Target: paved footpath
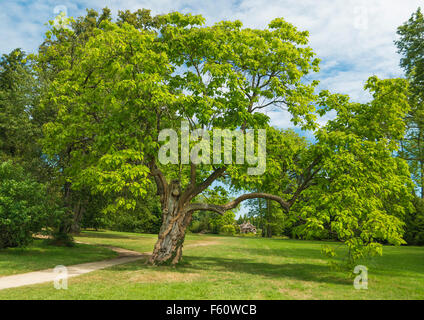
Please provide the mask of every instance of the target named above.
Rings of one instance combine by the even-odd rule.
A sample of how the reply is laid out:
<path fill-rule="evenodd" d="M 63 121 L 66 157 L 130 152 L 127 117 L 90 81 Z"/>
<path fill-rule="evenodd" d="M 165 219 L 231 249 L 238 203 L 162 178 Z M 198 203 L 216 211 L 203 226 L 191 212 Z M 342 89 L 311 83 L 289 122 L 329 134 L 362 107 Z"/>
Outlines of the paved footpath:
<path fill-rule="evenodd" d="M 106 246 L 119 254 L 120 255 L 116 258 L 100 261 L 67 266 L 68 278 L 77 276 L 97 270 L 117 265 L 131 262 L 139 260 L 148 256 L 151 253 L 141 253 L 116 247 Z M 32 272 L 8 276 L 0 277 L 0 290 L 10 288 L 11 288 L 48 282 L 52 282 L 58 277 L 58 273 L 55 273 L 53 268 Z"/>
<path fill-rule="evenodd" d="M 120 255 L 117 258 L 68 266 L 66 266 L 69 278 L 77 276 L 101 269 L 135 261 L 148 257 L 152 252 L 146 252 L 142 253 L 117 247 L 110 246 L 106 246 Z M 55 273 L 53 268 L 21 274 L 0 277 L 0 290 L 5 289 L 48 282 L 52 282 L 58 277 L 58 273 Z M 219 243 L 216 241 L 205 241 L 207 242 L 202 242 L 185 246 L 186 247 L 193 247 L 213 245 Z M 76 242 L 80 244 L 84 242 Z"/>

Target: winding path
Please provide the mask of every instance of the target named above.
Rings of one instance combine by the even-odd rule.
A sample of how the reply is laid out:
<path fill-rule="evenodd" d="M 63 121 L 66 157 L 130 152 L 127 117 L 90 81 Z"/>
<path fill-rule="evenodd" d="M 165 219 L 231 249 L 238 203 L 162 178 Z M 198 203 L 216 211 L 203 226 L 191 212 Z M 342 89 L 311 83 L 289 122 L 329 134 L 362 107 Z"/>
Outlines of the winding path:
<path fill-rule="evenodd" d="M 106 246 L 120 255 L 118 257 L 111 259 L 68 266 L 67 265 L 68 278 L 77 276 L 101 269 L 135 261 L 146 257 L 151 253 L 141 253 L 116 247 Z M 37 271 L 14 275 L 8 276 L 0 277 L 0 290 L 5 289 L 48 282 L 52 282 L 57 278 L 58 274 L 54 272 L 53 268 Z"/>
<path fill-rule="evenodd" d="M 142 253 L 113 246 L 104 246 L 118 253 L 118 257 L 111 259 L 80 264 L 69 266 L 67 266 L 68 278 L 74 277 L 101 269 L 135 261 L 148 257 L 152 252 L 146 252 Z M 53 268 L 26 273 L 0 277 L 0 290 L 5 289 L 48 282 L 52 282 L 57 278 L 58 274 L 54 272 Z M 216 244 L 213 240 L 205 242 L 188 245 L 185 247 L 192 247 Z"/>

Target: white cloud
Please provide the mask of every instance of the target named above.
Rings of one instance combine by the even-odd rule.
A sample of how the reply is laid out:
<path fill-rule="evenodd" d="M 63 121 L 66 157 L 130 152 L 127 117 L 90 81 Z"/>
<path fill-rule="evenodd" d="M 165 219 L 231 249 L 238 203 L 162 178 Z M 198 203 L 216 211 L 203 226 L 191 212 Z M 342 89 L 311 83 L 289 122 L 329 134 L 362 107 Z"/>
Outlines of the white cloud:
<path fill-rule="evenodd" d="M 43 33 L 47 29 L 43 24 L 54 17 L 53 9 L 60 4 L 66 6 L 69 15 L 76 16 L 84 14 L 86 8 L 99 9 L 107 5 L 115 15 L 118 10 L 148 8 L 155 14 L 173 11 L 190 12 L 194 14 L 201 14 L 207 18 L 208 24 L 221 20 L 241 20 L 245 26 L 264 28 L 273 18 L 282 17 L 302 30 L 310 30 L 310 45 L 322 61 L 320 73 L 317 78 L 321 80 L 320 88 L 351 95 L 354 100 L 365 101 L 369 97 L 363 90 L 364 83 L 369 76 L 376 75 L 382 78 L 402 76 L 399 66 L 399 59 L 393 42 L 396 37 L 396 28 L 408 19 L 418 6 L 423 5 L 422 0 L 411 0 L 405 1 L 391 0 L 253 0 L 227 1 L 223 0 L 205 1 L 160 0 L 152 1 L 129 0 L 123 1 L 114 0 L 104 1 L 97 0 L 61 1 L 45 0 L 17 2 L 7 0 L 0 3 L 0 53 L 6 53 L 18 46 L 28 51 L 34 51 L 42 40 Z M 287 113 L 270 113 L 273 123 L 279 126 L 291 127 Z"/>

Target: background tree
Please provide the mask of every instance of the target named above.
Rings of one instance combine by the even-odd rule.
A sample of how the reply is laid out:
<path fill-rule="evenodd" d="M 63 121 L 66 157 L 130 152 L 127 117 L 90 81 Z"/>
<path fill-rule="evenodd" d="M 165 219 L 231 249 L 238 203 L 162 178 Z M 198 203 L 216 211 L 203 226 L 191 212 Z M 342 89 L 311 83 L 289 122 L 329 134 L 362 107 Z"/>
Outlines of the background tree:
<path fill-rule="evenodd" d="M 405 234 L 405 241 L 410 245 L 424 245 L 424 200 L 418 197 L 414 197 L 413 204 L 415 210 L 406 215 L 405 218 L 406 229 Z"/>
<path fill-rule="evenodd" d="M 46 121 L 38 112 L 40 94 L 42 87 L 41 82 L 34 71 L 32 61 L 19 49 L 15 49 L 9 54 L 3 55 L 0 61 L 0 164 L 3 168 L 3 200 L 0 221 L 4 238 L 0 241 L 6 246 L 26 245 L 31 239 L 31 232 L 43 231 L 53 233 L 60 219 L 65 218 L 62 211 L 58 210 L 60 196 L 54 173 L 55 169 L 51 168 L 38 142 L 42 134 L 42 124 Z M 28 192 L 27 199 L 24 192 Z M 47 193 L 48 195 L 43 195 L 39 193 Z M 16 202 L 13 206 L 10 202 Z M 17 172 L 12 174 L 13 169 Z"/>
<path fill-rule="evenodd" d="M 304 238 L 334 238 L 347 244 L 349 251 L 347 262 L 351 263 L 370 254 L 380 254 L 382 249 L 381 243 L 403 244 L 404 218 L 412 210 L 411 205 L 412 185 L 407 163 L 396 156 L 400 141 L 405 132 L 404 116 L 409 112 L 407 81 L 400 79 L 381 80 L 372 76 L 364 87 L 372 93 L 373 99 L 368 103 L 363 104 L 350 102 L 348 96 L 331 94 L 327 91 L 321 92 L 317 102 L 319 106 L 318 112 L 322 115 L 330 111 L 336 111 L 337 117 L 315 131 L 316 143 L 302 148 L 300 143 L 292 143 L 296 148 L 288 149 L 284 139 L 269 139 L 274 143 L 267 143 L 267 170 L 264 175 L 251 181 L 251 186 L 257 188 L 272 186 L 289 205 L 286 209 L 287 221 L 296 225 L 295 235 Z M 240 178 L 239 186 L 246 185 L 246 181 Z M 284 154 L 290 155 L 285 161 Z"/>
<path fill-rule="evenodd" d="M 190 229 L 191 231 L 216 233 L 228 233 L 232 234 L 236 232 L 235 225 L 235 216 L 236 208 L 235 210 L 228 211 L 221 215 L 215 212 L 194 212 L 192 216 L 192 221 Z M 211 187 L 204 191 L 197 199 L 197 201 L 207 204 L 223 204 L 233 200 L 225 186 L 219 185 L 220 186 Z"/>
<path fill-rule="evenodd" d="M 424 229 L 422 222 L 423 209 L 422 202 L 424 198 L 424 50 L 423 46 L 424 28 L 424 16 L 420 7 L 408 21 L 398 28 L 397 34 L 401 37 L 395 42 L 402 57 L 400 64 L 405 71 L 406 76 L 409 82 L 410 91 L 409 100 L 411 109 L 405 119 L 407 124 L 407 129 L 405 137 L 401 142 L 402 147 L 398 155 L 408 161 L 413 181 L 415 182 L 416 189 L 414 195 L 422 199 L 414 199 L 413 203 L 415 210 L 406 216 L 406 231 L 405 238 L 408 243 L 413 244 L 422 244 L 422 236 Z"/>
<path fill-rule="evenodd" d="M 420 7 L 413 15 L 409 20 L 399 27 L 397 33 L 401 37 L 395 42 L 398 48 L 398 52 L 403 56 L 400 63 L 405 72 L 410 84 L 410 101 L 411 109 L 406 118 L 407 128 L 406 136 L 402 141 L 402 147 L 400 151 L 400 156 L 408 161 L 413 179 L 416 185 L 421 198 L 424 198 L 424 49 L 423 45 L 424 31 L 424 17 Z"/>
<path fill-rule="evenodd" d="M 364 87 L 373 94 L 373 98 L 368 104 L 350 103 L 348 97 L 339 95 L 332 95 L 325 91 L 320 94 L 321 99 L 319 112 L 323 114 L 332 109 L 338 113 L 335 119 L 328 122 L 326 126 L 315 133 L 317 142 L 310 150 L 315 157 L 321 158 L 318 165 L 319 169 L 316 173 L 310 186 L 302 195 L 307 201 L 306 205 L 295 209 L 305 221 L 305 231 L 313 233 L 325 229 L 328 225 L 330 231 L 336 235 L 338 240 L 345 242 L 349 250 L 349 262 L 353 262 L 367 254 L 381 254 L 383 241 L 393 244 L 403 244 L 403 218 L 411 208 L 411 193 L 412 187 L 407 162 L 395 156 L 399 146 L 399 141 L 405 133 L 405 124 L 403 120 L 409 110 L 407 81 L 399 79 L 380 80 L 372 76 Z"/>
<path fill-rule="evenodd" d="M 19 49 L 15 49 L 9 54 L 4 54 L 0 60 L 0 160 L 5 160 L 12 159 L 22 165 L 28 170 L 35 174 L 39 173 L 41 166 L 41 149 L 36 141 L 40 137 L 41 129 L 34 120 L 34 109 L 37 105 L 38 97 L 38 87 L 31 64 L 27 61 L 25 53 Z"/>
<path fill-rule="evenodd" d="M 273 194 L 281 195 L 287 200 L 289 200 L 288 195 L 293 195 L 293 193 L 300 184 L 302 169 L 302 160 L 308 147 L 306 139 L 300 136 L 292 130 L 279 130 L 272 128 L 267 128 L 267 170 L 265 174 L 251 184 L 251 187 L 258 192 L 265 192 Z M 248 201 L 251 208 L 249 212 L 250 217 L 258 216 L 259 227 L 264 237 L 272 237 L 273 233 L 281 234 L 285 228 L 289 227 L 293 222 L 282 208 L 267 199 L 253 199 Z M 250 186 L 243 181 L 237 188 L 237 183 L 234 189 L 243 188 L 247 188 Z"/>

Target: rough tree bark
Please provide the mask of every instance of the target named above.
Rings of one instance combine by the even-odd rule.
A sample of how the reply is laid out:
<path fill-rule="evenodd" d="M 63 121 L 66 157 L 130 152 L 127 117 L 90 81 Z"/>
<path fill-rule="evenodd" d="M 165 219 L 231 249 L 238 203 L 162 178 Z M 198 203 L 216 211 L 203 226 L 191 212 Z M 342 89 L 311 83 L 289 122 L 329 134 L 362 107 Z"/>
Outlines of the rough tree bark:
<path fill-rule="evenodd" d="M 179 181 L 173 180 L 167 189 L 162 204 L 162 223 L 156 244 L 149 263 L 157 265 L 169 264 L 173 265 L 179 262 L 181 258 L 186 229 L 191 221 L 191 213 L 185 211 L 180 200 L 182 195 Z"/>

